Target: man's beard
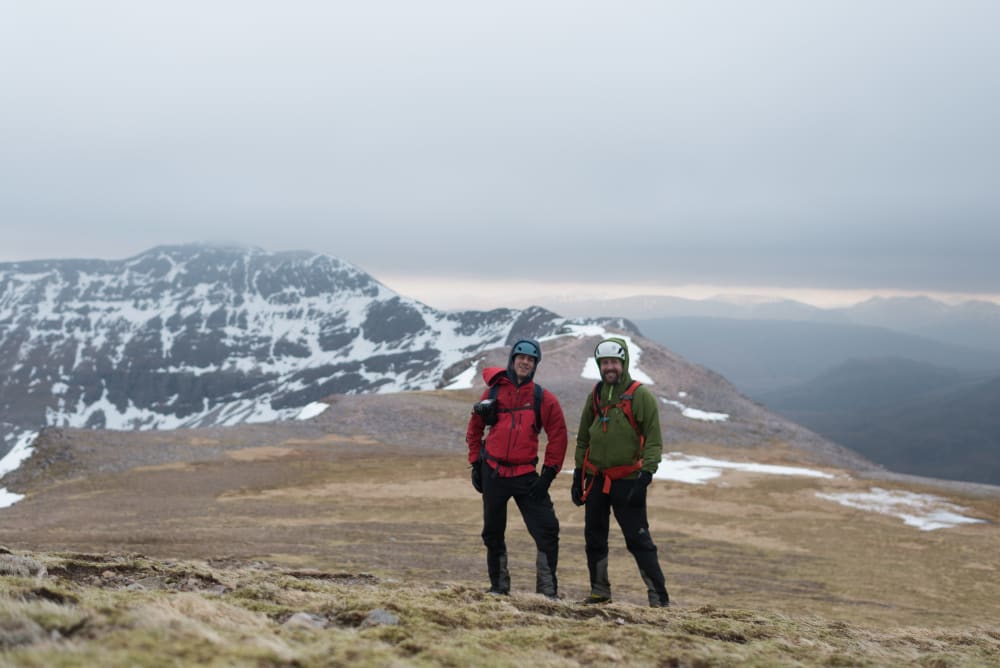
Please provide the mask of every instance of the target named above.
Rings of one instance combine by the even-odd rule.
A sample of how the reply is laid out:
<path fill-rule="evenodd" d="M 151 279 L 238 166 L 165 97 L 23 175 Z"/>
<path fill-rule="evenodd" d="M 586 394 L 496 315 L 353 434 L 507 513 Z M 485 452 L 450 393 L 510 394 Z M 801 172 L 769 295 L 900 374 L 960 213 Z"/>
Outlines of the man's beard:
<path fill-rule="evenodd" d="M 603 379 L 606 384 L 613 385 L 617 383 L 620 377 L 618 372 L 614 371 L 606 371 L 603 375 Z"/>

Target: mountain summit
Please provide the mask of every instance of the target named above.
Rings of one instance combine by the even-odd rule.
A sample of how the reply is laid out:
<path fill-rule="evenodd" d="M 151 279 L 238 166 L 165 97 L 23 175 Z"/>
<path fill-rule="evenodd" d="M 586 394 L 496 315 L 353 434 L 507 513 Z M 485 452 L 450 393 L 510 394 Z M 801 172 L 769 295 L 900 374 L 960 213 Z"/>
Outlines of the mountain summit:
<path fill-rule="evenodd" d="M 305 404 L 331 394 L 371 393 L 435 388 L 450 365 L 519 336 L 538 337 L 558 333 L 569 321 L 541 308 L 444 313 L 394 292 L 363 271 L 332 256 L 305 252 L 274 253 L 252 248 L 188 245 L 158 247 L 126 260 L 46 260 L 0 264 L 0 435 L 0 455 L 10 448 L 20 434 L 46 426 L 128 429 L 156 429 L 256 422 L 291 417 Z"/>

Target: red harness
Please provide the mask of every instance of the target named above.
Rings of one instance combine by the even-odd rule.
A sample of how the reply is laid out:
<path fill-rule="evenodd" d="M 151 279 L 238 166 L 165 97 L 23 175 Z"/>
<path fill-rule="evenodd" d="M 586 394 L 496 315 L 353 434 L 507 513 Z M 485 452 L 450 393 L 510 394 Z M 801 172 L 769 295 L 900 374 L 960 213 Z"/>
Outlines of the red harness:
<path fill-rule="evenodd" d="M 603 431 L 607 433 L 607 424 L 610 420 L 608 413 L 613 408 L 620 408 L 639 437 L 639 448 L 635 462 L 631 464 L 612 467 L 602 470 L 589 462 L 589 445 L 585 453 L 583 464 L 584 475 L 581 479 L 581 501 L 585 501 L 590 493 L 598 473 L 602 473 L 604 477 L 602 493 L 609 494 L 612 481 L 620 479 L 640 470 L 643 464 L 642 457 L 645 439 L 635 419 L 631 406 L 634 393 L 641 384 L 639 381 L 633 381 L 623 394 L 619 398 L 617 403 L 600 408 L 599 392 L 602 383 L 597 383 L 592 394 L 594 415 L 602 424 Z"/>

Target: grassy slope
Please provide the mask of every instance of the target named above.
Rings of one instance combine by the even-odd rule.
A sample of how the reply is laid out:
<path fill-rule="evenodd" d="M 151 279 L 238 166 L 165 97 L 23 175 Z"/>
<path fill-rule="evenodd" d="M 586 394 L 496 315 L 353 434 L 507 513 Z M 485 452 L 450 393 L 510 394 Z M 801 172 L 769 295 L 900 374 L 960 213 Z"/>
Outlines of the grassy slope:
<path fill-rule="evenodd" d="M 878 627 L 810 616 L 787 616 L 764 611 L 706 606 L 690 609 L 653 610 L 623 603 L 591 608 L 524 593 L 498 599 L 458 583 L 421 586 L 366 575 L 250 565 L 210 565 L 204 562 L 155 560 L 127 554 L 0 554 L 0 609 L 0 665 L 42 667 L 88 665 L 115 666 L 344 666 L 423 665 L 564 666 L 620 664 L 677 666 L 878 665 L 973 666 L 1000 662 L 1000 627 L 990 623 L 963 629 Z"/>
<path fill-rule="evenodd" d="M 203 436 L 186 443 L 180 460 L 108 471 L 97 443 L 81 442 L 71 451 L 73 467 L 62 470 L 59 449 L 38 453 L 40 478 L 23 477 L 24 500 L 0 512 L 0 543 L 15 551 L 0 582 L 0 665 L 507 665 L 602 665 L 616 660 L 628 665 L 900 665 L 1000 665 L 1000 497 L 949 497 L 989 523 L 921 533 L 895 518 L 849 509 L 816 497 L 816 492 L 868 490 L 872 483 L 834 471 L 836 479 L 792 478 L 729 472 L 713 484 L 697 486 L 655 481 L 650 494 L 651 533 L 659 548 L 675 608 L 647 610 L 644 588 L 616 530 L 612 532 L 610 568 L 616 603 L 596 610 L 572 604 L 587 592 L 581 510 L 570 505 L 566 475 L 552 486 L 561 527 L 560 602 L 534 596 L 534 548 L 512 504 L 508 532 L 514 596 L 499 600 L 482 595 L 486 582 L 479 499 L 468 483 L 463 453 L 407 449 L 354 435 L 299 431 L 270 441 L 263 430 L 250 430 L 228 445 Z M 795 448 L 763 444 L 751 451 L 754 462 L 802 463 Z M 725 445 L 678 444 L 683 451 L 737 459 L 741 452 Z M 9 564 L 20 555 L 46 565 L 45 577 L 20 574 Z M 398 625 L 363 626 L 367 614 L 380 608 L 400 618 Z M 284 624 L 297 612 L 313 614 L 324 628 L 293 628 Z"/>

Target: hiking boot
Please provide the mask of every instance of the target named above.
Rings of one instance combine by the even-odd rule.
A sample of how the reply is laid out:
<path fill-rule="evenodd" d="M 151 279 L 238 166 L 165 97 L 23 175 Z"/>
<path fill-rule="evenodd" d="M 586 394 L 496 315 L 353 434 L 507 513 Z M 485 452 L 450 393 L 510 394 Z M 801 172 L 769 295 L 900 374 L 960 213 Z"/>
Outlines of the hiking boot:
<path fill-rule="evenodd" d="M 592 605 L 603 604 L 611 602 L 611 598 L 595 594 L 591 594 L 586 598 L 579 602 L 584 605 Z"/>
<path fill-rule="evenodd" d="M 558 580 L 556 576 L 554 565 L 557 560 L 556 554 L 549 555 L 539 550 L 536 556 L 536 593 L 543 595 L 551 599 L 557 598 L 558 586 Z"/>
<path fill-rule="evenodd" d="M 510 577 L 507 564 L 507 556 L 505 552 L 488 552 L 487 557 L 487 564 L 490 583 L 490 588 L 487 593 L 494 595 L 508 595 L 510 590 Z"/>
<path fill-rule="evenodd" d="M 648 597 L 649 607 L 654 608 L 670 607 L 669 595 L 665 590 L 658 592 L 651 589 L 648 592 Z"/>

